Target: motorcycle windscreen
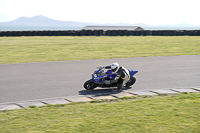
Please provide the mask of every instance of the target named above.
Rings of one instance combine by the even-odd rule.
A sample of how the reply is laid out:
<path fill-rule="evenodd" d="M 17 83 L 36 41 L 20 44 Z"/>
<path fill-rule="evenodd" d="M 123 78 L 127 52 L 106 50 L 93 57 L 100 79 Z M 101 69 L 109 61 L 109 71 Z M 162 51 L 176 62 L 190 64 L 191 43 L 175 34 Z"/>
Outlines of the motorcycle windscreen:
<path fill-rule="evenodd" d="M 139 71 L 128 69 L 130 73 L 130 77 L 132 77 Z"/>

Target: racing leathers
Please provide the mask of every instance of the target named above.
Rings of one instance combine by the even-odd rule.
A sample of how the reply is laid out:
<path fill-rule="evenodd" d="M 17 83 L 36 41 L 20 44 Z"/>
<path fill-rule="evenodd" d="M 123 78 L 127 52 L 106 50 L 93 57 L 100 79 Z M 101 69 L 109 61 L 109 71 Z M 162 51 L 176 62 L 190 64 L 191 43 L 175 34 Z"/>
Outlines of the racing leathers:
<path fill-rule="evenodd" d="M 129 80 L 130 78 L 130 74 L 128 70 L 122 66 L 120 66 L 117 72 L 116 71 L 117 75 L 114 80 L 107 80 L 106 79 L 105 84 L 116 83 L 117 83 L 117 87 L 119 91 L 120 90 L 121 91 L 125 85 Z M 106 69 L 111 69 L 111 66 L 105 66 L 107 67 L 103 67 Z"/>

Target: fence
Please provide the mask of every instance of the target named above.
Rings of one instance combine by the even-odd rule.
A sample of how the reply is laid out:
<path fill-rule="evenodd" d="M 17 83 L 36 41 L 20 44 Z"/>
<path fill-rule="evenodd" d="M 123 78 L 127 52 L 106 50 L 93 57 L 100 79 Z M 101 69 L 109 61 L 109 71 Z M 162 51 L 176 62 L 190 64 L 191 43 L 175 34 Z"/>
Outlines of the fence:
<path fill-rule="evenodd" d="M 109 30 L 105 31 L 101 30 L 64 30 L 60 31 L 0 31 L 0 37 L 19 36 L 200 36 L 200 30 L 144 30 L 140 31 L 122 30 Z"/>

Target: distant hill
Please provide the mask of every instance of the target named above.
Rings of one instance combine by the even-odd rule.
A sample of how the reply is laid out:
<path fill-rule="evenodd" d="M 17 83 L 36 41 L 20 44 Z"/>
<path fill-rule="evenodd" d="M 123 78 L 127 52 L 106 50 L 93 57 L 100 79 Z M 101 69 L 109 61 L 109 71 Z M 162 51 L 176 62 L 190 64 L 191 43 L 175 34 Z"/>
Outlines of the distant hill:
<path fill-rule="evenodd" d="M 89 24 L 92 24 L 90 23 L 79 22 L 67 21 L 62 21 L 56 20 L 40 15 L 38 16 L 34 16 L 29 18 L 27 17 L 21 17 L 15 20 L 7 22 L 2 22 L 1 21 L 0 26 L 60 26 L 64 27 L 62 26 L 71 27 L 69 26 L 75 27 L 79 26 L 81 27 L 85 26 Z"/>
<path fill-rule="evenodd" d="M 166 27 L 194 27 L 199 25 L 192 25 L 185 23 L 180 23 L 178 24 L 171 24 L 165 25 L 161 25 L 159 26 Z"/>
<path fill-rule="evenodd" d="M 184 26 L 189 27 L 193 26 L 186 23 L 175 24 L 165 25 L 149 25 L 142 23 L 131 24 L 125 23 L 119 23 L 113 24 L 105 23 L 107 24 L 90 23 L 80 22 L 68 21 L 64 21 L 56 20 L 40 15 L 37 16 L 29 17 L 21 17 L 12 21 L 6 22 L 0 22 L 0 26 L 35 26 L 52 27 L 77 27 L 94 26 L 132 26 L 149 27 L 186 27 Z"/>
<path fill-rule="evenodd" d="M 61 27 L 84 27 L 89 25 L 94 26 L 112 26 L 149 26 L 147 25 L 142 23 L 134 24 L 135 25 L 126 23 L 108 24 L 110 23 L 105 24 L 89 23 L 80 22 L 68 21 L 64 21 L 56 20 L 40 15 L 27 18 L 29 17 L 21 17 L 12 21 L 6 22 L 0 22 L 0 26 L 46 26 Z"/>

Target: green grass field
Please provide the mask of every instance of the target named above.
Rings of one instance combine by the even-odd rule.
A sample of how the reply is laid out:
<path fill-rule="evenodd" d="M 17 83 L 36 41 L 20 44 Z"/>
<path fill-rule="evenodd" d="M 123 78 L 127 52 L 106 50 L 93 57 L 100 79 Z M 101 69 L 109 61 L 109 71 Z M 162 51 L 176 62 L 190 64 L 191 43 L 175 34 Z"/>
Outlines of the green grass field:
<path fill-rule="evenodd" d="M 53 36 L 51 37 L 0 37 L 0 64 L 16 63 L 35 62 L 57 61 L 72 60 L 77 60 L 111 58 L 118 58 L 135 57 L 158 56 L 163 56 L 186 55 L 195 55 L 200 54 L 200 37 L 196 36 L 168 36 L 164 37 L 152 36 L 118 36 L 114 37 L 104 36 L 99 37 L 93 36 L 57 36 Z"/>
<path fill-rule="evenodd" d="M 63 105 L 53 105 L 35 108 L 28 108 L 19 110 L 7 111 L 0 112 L 0 132 L 3 133 L 70 133 L 83 133 L 81 132 L 90 133 L 149 133 L 200 133 L 200 93 L 194 93 L 192 94 L 183 94 L 171 96 L 162 96 L 147 98 L 135 97 L 132 99 L 125 100 L 125 98 L 115 100 L 117 101 L 105 102 L 95 101 L 95 103 L 75 103 Z"/>
<path fill-rule="evenodd" d="M 93 101 L 96 103 L 75 103 L 63 105 L 47 106 L 37 108 L 33 107 L 19 110 L 7 111 L 0 112 L 0 133 L 62 133 L 66 132 L 73 133 L 78 133 L 82 132 L 91 133 L 114 133 L 118 132 L 123 133 L 142 133 L 146 132 L 153 133 L 200 133 L 200 93 L 195 94 L 184 94 L 172 96 L 146 98 L 136 97 L 132 99 L 125 100 L 125 98 L 107 102 Z M 80 37 L 76 36 L 72 37 L 65 36 L 61 37 L 0 37 L 0 64 L 34 62 L 59 61 L 70 60 L 77 60 L 111 58 L 142 57 L 153 56 L 195 55 L 200 54 L 200 37 L 192 36 L 177 36 L 169 37 L 147 36 L 145 37 L 141 36 L 137 37 L 133 36 L 114 37 L 104 36 L 100 37 L 84 36 Z"/>

